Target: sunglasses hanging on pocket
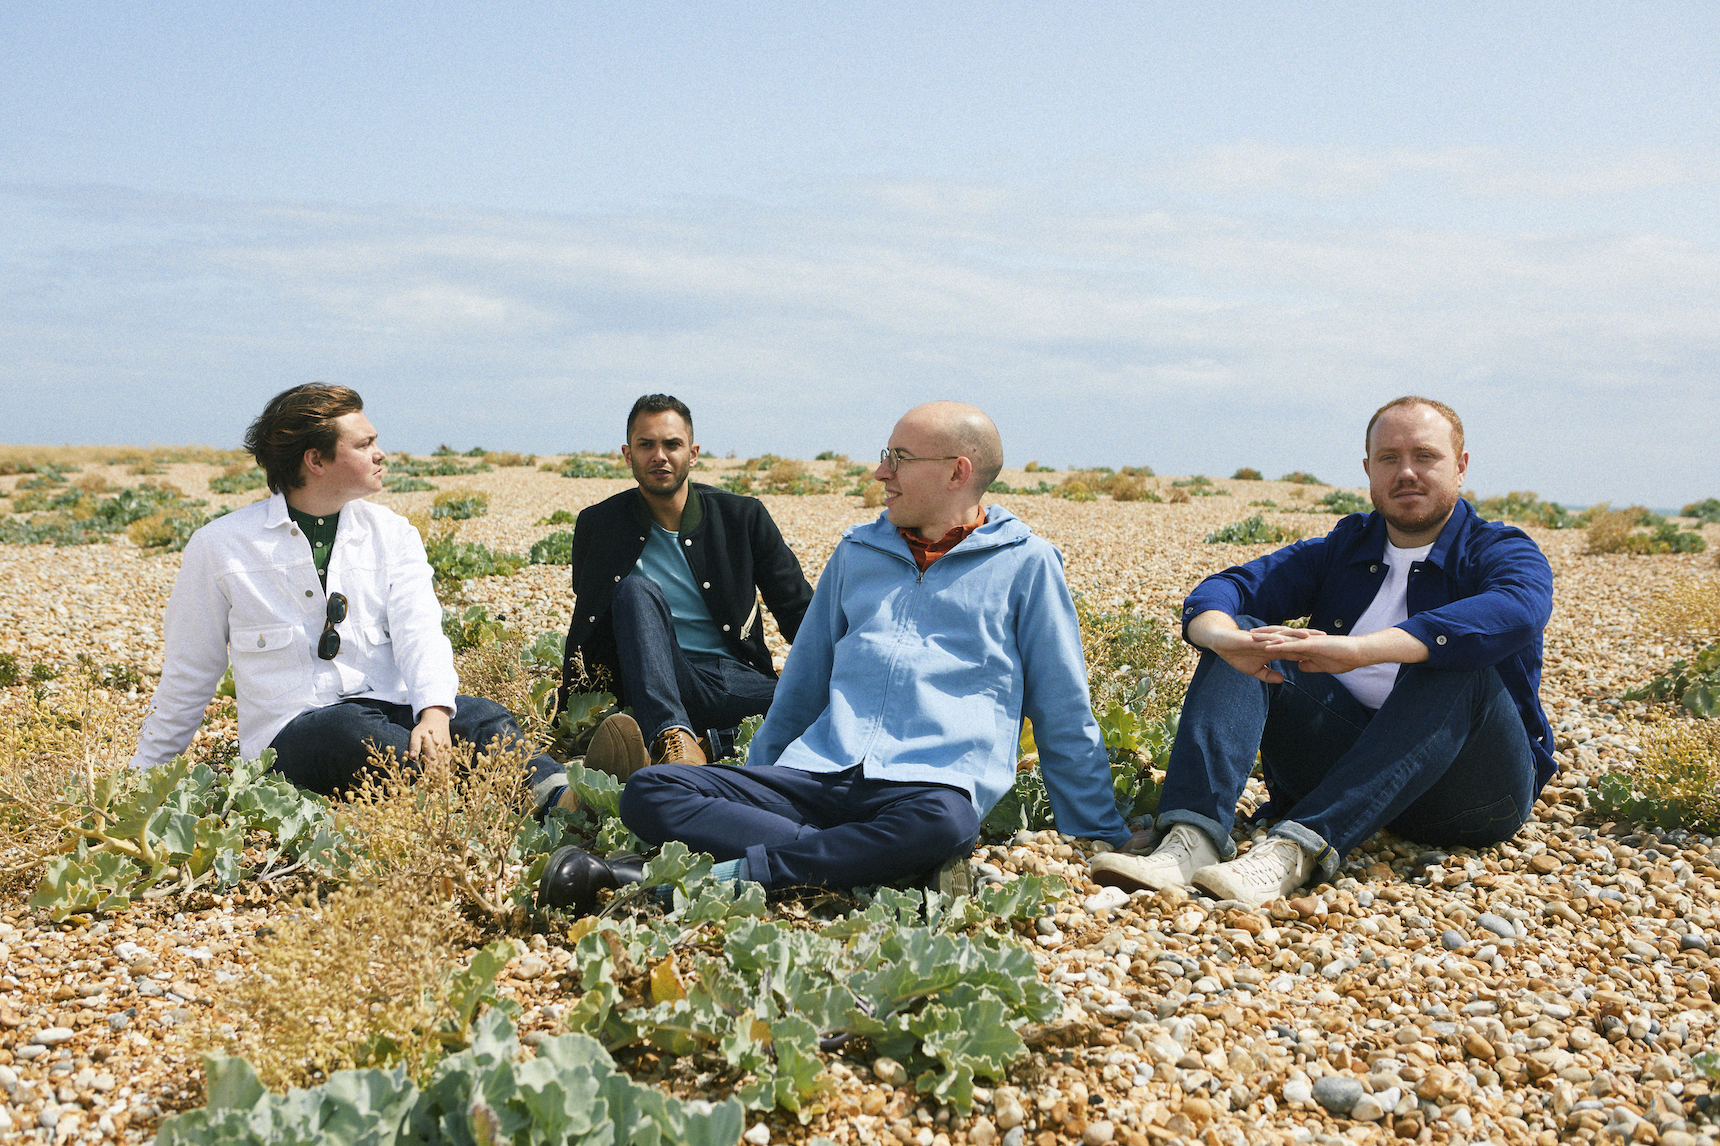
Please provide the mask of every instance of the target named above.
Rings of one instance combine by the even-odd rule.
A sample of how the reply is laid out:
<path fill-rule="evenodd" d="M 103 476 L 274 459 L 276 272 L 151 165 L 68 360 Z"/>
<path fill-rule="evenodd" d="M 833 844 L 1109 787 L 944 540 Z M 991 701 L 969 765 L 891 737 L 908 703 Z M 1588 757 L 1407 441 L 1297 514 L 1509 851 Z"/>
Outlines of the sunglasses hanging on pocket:
<path fill-rule="evenodd" d="M 346 620 L 348 608 L 347 598 L 339 592 L 331 594 L 328 599 L 325 627 L 318 642 L 317 653 L 320 659 L 331 660 L 339 653 L 341 646 L 341 638 L 334 626 Z"/>

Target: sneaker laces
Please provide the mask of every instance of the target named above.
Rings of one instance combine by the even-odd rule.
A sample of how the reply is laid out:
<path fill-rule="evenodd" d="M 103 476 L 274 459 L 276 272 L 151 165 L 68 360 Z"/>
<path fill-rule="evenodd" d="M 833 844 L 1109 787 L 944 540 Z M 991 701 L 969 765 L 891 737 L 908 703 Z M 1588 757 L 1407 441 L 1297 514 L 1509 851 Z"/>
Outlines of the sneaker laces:
<path fill-rule="evenodd" d="M 1172 827 L 1159 847 L 1151 854 L 1155 857 L 1162 857 L 1180 862 L 1193 856 L 1202 843 L 1200 829 L 1186 824 L 1178 824 Z"/>
<path fill-rule="evenodd" d="M 1251 879 L 1270 874 L 1277 878 L 1281 877 L 1281 873 L 1266 870 L 1269 864 L 1276 863 L 1268 857 L 1275 851 L 1287 851 L 1291 872 L 1302 872 L 1306 854 L 1304 849 L 1295 841 L 1283 836 L 1269 835 L 1246 854 L 1234 862 L 1233 870 L 1243 877 Z"/>

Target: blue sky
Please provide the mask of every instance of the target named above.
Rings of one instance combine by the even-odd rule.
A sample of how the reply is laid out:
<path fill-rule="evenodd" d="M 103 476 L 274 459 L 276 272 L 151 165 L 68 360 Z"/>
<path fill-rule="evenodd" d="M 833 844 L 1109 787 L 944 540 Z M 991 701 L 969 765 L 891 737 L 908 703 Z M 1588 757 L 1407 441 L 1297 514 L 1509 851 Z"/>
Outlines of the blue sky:
<path fill-rule="evenodd" d="M 1720 492 L 1711 439 L 1720 420 L 1720 10 L 1709 4 L 1159 5 L 184 4 L 7 5 L 0 17 L 0 374 L 9 442 L 235 442 L 268 395 L 303 380 L 341 381 L 362 391 L 386 446 L 424 451 L 440 443 L 545 451 L 618 445 L 625 408 L 638 393 L 668 389 L 690 402 L 707 451 L 870 454 L 905 407 L 937 396 L 972 400 L 994 413 L 1012 463 L 1152 465 L 1164 473 L 1311 470 L 1330 481 L 1360 482 L 1361 426 L 1377 404 L 1407 391 L 1446 399 L 1466 417 L 1477 490 L 1668 506 Z"/>

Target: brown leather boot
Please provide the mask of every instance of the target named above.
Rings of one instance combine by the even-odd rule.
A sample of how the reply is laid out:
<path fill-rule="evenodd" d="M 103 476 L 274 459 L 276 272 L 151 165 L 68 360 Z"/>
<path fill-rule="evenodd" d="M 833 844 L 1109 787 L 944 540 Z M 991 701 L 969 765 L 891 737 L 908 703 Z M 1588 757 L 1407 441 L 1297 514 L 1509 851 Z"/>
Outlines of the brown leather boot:
<path fill-rule="evenodd" d="M 700 765 L 706 764 L 708 760 L 697 739 L 687 729 L 672 727 L 663 732 L 657 739 L 653 747 L 652 764 L 677 764 Z"/>

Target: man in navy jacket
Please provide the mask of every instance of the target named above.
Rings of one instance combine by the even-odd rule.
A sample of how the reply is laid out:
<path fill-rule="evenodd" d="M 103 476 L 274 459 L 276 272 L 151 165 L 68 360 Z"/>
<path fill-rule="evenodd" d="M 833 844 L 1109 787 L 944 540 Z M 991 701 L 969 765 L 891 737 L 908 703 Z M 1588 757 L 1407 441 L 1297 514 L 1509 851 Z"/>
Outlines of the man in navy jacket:
<path fill-rule="evenodd" d="M 745 717 L 766 712 L 774 694 L 777 676 L 764 638 L 759 596 L 771 611 L 784 638 L 792 643 L 813 594 L 798 561 L 760 500 L 687 481 L 699 453 L 688 406 L 670 395 L 656 394 L 640 397 L 629 413 L 624 453 L 638 485 L 580 512 L 575 528 L 571 568 L 575 602 L 565 648 L 563 704 L 569 691 L 605 688 L 634 713 L 612 716 L 594 733 L 585 764 L 624 778 L 648 763 L 705 763 L 722 753 L 721 735 Z"/>
<path fill-rule="evenodd" d="M 1288 893 L 1318 871 L 1329 878 L 1350 849 L 1384 827 L 1424 842 L 1475 847 L 1507 840 L 1524 822 L 1539 791 L 1555 771 L 1552 736 L 1538 697 L 1543 632 L 1552 608 L 1552 571 L 1536 543 L 1519 529 L 1483 520 L 1459 496 L 1468 462 L 1460 419 L 1443 403 L 1412 396 L 1387 403 L 1368 424 L 1365 461 L 1375 513 L 1345 517 L 1326 537 L 1307 540 L 1205 579 L 1184 602 L 1184 638 L 1205 650 L 1188 691 L 1156 819 L 1152 854 L 1112 853 L 1094 859 L 1095 880 L 1131 888 L 1198 887 L 1220 898 L 1259 904 Z M 1258 753 L 1271 799 L 1263 814 L 1282 816 L 1268 836 L 1238 860 L 1231 837 L 1236 807 Z M 1284 623 L 1308 617 L 1306 629 Z"/>

